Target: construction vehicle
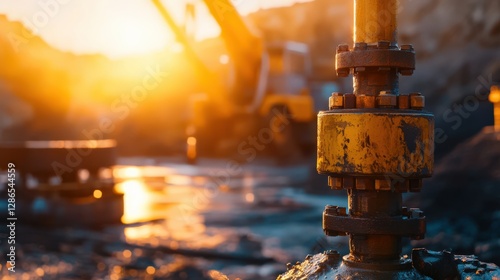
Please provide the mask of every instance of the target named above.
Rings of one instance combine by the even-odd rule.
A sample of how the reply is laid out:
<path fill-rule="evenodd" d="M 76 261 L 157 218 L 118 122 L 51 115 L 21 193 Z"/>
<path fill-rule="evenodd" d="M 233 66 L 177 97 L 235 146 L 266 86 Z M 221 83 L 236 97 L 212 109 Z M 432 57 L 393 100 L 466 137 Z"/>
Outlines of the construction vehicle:
<path fill-rule="evenodd" d="M 229 68 L 226 74 L 216 73 L 207 66 L 195 51 L 188 37 L 173 19 L 160 0 L 152 0 L 158 10 L 174 33 L 178 42 L 182 45 L 189 60 L 195 68 L 198 79 L 205 93 L 193 96 L 190 106 L 191 114 L 187 131 L 189 160 L 194 163 L 193 155 L 219 156 L 248 155 L 247 160 L 255 158 L 256 151 L 247 140 L 254 136 L 259 142 L 255 146 L 258 151 L 271 152 L 279 158 L 287 160 L 303 148 L 314 148 L 314 138 L 308 133 L 303 133 L 305 127 L 314 129 L 315 114 L 312 97 L 308 89 L 308 78 L 311 68 L 308 46 L 297 42 L 265 42 L 263 38 L 253 33 L 229 0 L 210 1 L 204 0 L 204 3 L 221 29 L 221 36 L 226 47 Z M 265 149 L 267 144 L 274 146 Z"/>

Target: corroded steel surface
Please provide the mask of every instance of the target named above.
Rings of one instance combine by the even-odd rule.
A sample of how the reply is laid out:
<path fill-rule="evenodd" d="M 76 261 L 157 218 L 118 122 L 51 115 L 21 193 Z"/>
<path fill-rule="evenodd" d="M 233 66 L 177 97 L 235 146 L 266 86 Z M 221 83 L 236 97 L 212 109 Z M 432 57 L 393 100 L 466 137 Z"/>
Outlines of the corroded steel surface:
<path fill-rule="evenodd" d="M 336 68 L 338 69 L 358 67 L 395 67 L 407 70 L 415 70 L 415 54 L 413 50 L 401 50 L 397 48 L 385 49 L 381 49 L 377 46 L 373 46 L 373 49 L 369 48 L 365 50 L 357 49 L 356 48 L 352 51 L 340 52 L 336 57 Z"/>
<path fill-rule="evenodd" d="M 317 170 L 323 174 L 341 174 L 345 176 L 383 176 L 389 174 L 400 174 L 410 178 L 428 177 L 432 175 L 433 165 L 433 153 L 434 145 L 433 136 L 434 122 L 431 114 L 411 111 L 351 110 L 344 110 L 321 111 L 318 117 L 318 151 Z"/>

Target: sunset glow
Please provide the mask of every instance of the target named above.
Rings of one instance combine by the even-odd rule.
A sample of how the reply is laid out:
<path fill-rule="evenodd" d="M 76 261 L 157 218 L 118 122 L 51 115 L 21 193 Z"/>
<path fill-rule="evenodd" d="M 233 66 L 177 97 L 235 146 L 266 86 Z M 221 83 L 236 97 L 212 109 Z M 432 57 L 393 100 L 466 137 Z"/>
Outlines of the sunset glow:
<path fill-rule="evenodd" d="M 102 53 L 109 57 L 114 58 L 156 51 L 171 47 L 175 44 L 173 36 L 150 1 L 138 0 L 123 1 L 113 0 L 104 1 L 96 0 L 47 0 L 43 1 L 31 0 L 21 0 L 17 1 L 0 1 L 0 14 L 6 14 L 10 20 L 19 21 L 35 34 L 39 35 L 51 45 L 62 50 L 82 54 Z M 200 39 L 217 36 L 219 32 L 219 28 L 211 17 L 202 2 L 198 0 L 196 6 L 195 38 Z M 242 1 L 238 0 L 233 2 L 237 9 L 244 14 L 263 8 L 286 5 L 300 1 L 292 0 L 262 1 Z M 164 5 L 168 8 L 180 25 L 184 25 L 185 5 L 186 1 L 163 1 Z"/>

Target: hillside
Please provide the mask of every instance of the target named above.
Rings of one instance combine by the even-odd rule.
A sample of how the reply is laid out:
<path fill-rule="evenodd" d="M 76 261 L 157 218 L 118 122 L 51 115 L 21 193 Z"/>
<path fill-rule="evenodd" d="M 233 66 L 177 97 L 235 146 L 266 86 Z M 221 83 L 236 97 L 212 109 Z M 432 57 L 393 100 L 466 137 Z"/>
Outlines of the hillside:
<path fill-rule="evenodd" d="M 194 92 L 197 85 L 192 82 L 194 75 L 182 53 L 175 53 L 168 50 L 143 56 L 129 57 L 117 60 L 111 60 L 101 55 L 80 55 L 59 51 L 28 31 L 19 22 L 12 22 L 0 14 L 0 59 L 2 63 L 0 70 L 0 95 L 4 101 L 0 107 L 0 127 L 2 140 L 70 139 L 85 138 L 83 131 L 91 131 L 97 128 L 103 119 L 111 120 L 114 130 L 105 137 L 121 138 L 125 151 L 141 139 L 147 138 L 149 142 L 163 143 L 163 150 L 175 149 L 174 144 L 184 137 L 183 122 L 186 118 L 185 105 L 189 97 L 187 93 Z M 142 97 L 136 100 L 132 97 L 134 88 L 141 86 L 146 76 L 160 71 L 161 80 Z M 137 146 L 139 151 L 145 147 Z"/>

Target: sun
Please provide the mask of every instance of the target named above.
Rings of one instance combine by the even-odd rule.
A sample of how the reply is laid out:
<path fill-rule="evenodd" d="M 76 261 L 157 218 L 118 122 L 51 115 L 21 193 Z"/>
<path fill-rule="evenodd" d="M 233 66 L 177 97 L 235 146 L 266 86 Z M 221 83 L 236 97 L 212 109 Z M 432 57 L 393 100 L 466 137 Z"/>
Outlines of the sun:
<path fill-rule="evenodd" d="M 173 35 L 150 0 L 131 0 L 123 1 L 117 0 L 53 1 L 61 4 L 54 10 L 48 13 L 46 5 L 49 1 L 22 0 L 14 1 L 0 1 L 0 13 L 8 16 L 9 20 L 20 21 L 26 26 L 31 26 L 35 24 L 36 34 L 55 48 L 79 54 L 103 54 L 111 58 L 116 58 L 162 50 L 176 44 L 175 39 Z M 197 5 L 196 17 L 195 38 L 199 40 L 211 37 L 217 36 L 220 30 L 201 0 L 193 0 Z M 277 0 L 273 1 L 232 1 L 237 9 L 243 14 L 270 6 L 288 5 L 294 2 L 301 2 L 306 0 Z M 176 1 L 161 0 L 181 26 L 183 24 L 186 6 L 186 1 Z M 42 14 L 47 20 L 41 25 L 36 25 L 40 18 Z"/>
<path fill-rule="evenodd" d="M 118 56 L 145 53 L 161 49 L 165 47 L 166 45 L 174 43 L 174 41 L 169 32 L 164 26 L 157 26 L 145 23 L 137 24 L 137 22 L 129 20 L 118 20 L 112 23 L 113 25 L 109 33 L 111 33 L 106 39 L 109 54 L 113 56 Z M 109 22 L 104 24 L 110 24 Z"/>

